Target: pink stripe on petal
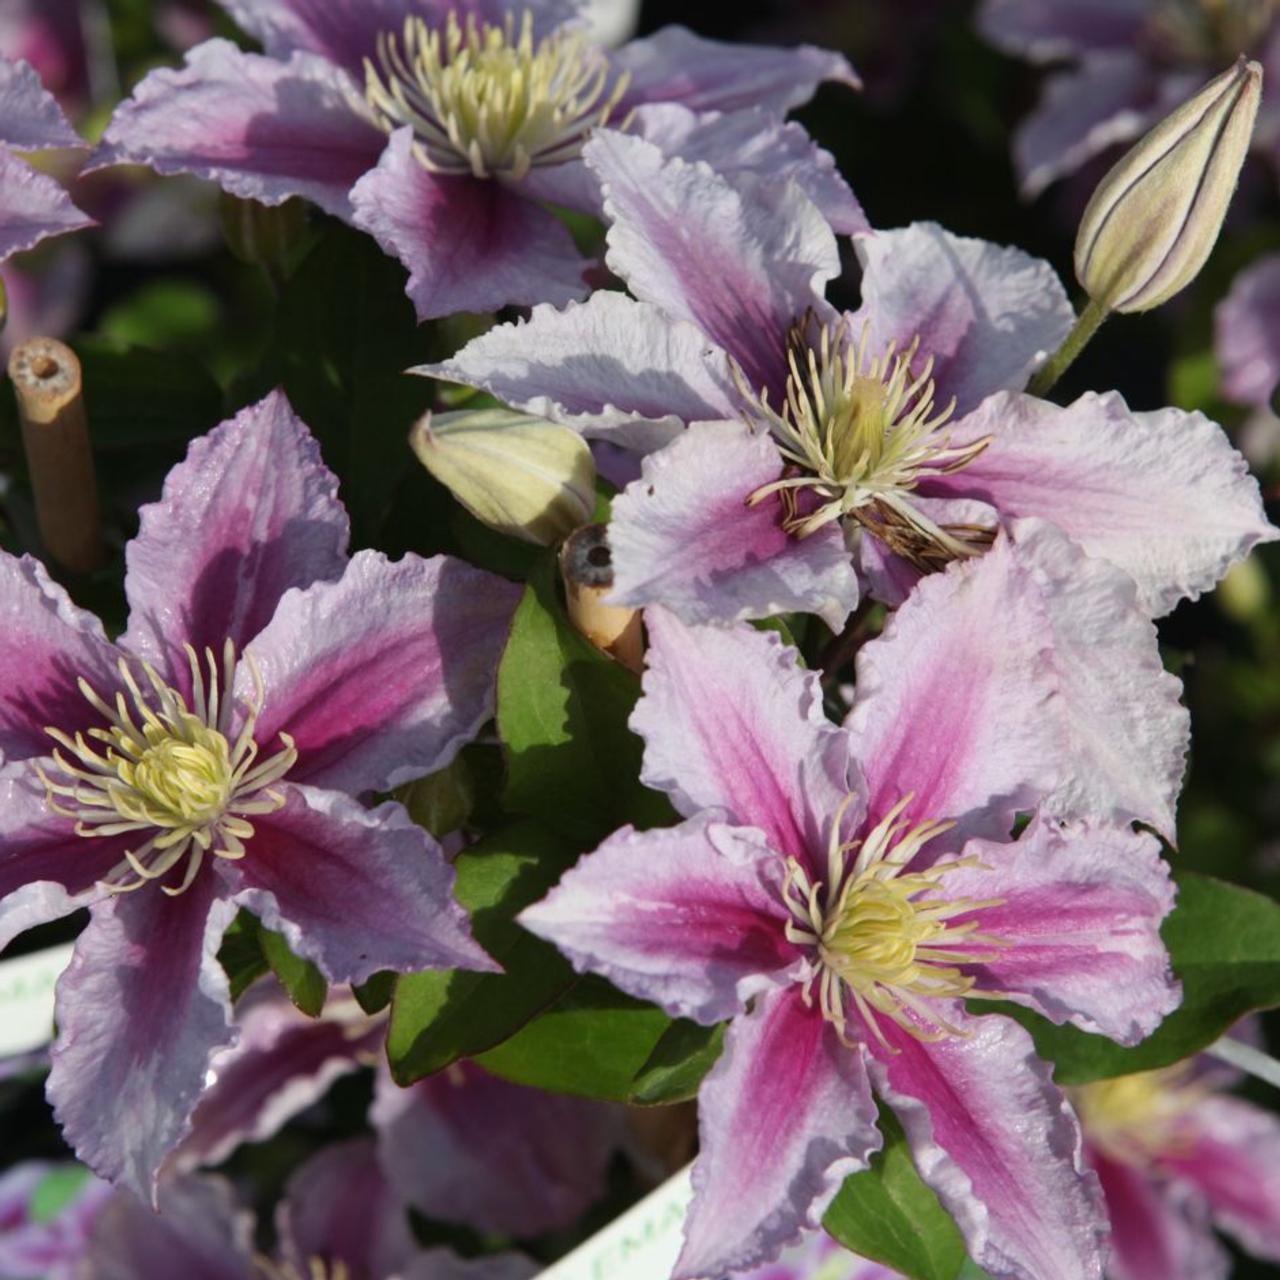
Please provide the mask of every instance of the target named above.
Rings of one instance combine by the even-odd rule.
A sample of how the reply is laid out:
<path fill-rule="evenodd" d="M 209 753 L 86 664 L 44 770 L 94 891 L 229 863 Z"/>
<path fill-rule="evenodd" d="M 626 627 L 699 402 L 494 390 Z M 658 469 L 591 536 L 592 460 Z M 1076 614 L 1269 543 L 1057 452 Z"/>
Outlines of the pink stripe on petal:
<path fill-rule="evenodd" d="M 775 851 L 787 857 L 814 858 L 819 878 L 825 875 L 826 841 L 838 807 L 860 781 L 851 769 L 849 737 L 826 719 L 818 676 L 801 668 L 798 653 L 776 634 L 742 626 L 731 628 L 687 627 L 668 611 L 654 608 L 645 614 L 651 641 L 643 696 L 631 718 L 631 727 L 647 741 L 642 776 L 646 784 L 669 793 L 682 813 L 692 814 L 704 809 L 722 810 L 733 824 L 760 828 Z"/>
<path fill-rule="evenodd" d="M 878 1022 L 892 1049 L 888 1052 L 868 1034 L 873 1085 L 903 1123 L 918 1170 L 959 1225 L 974 1260 L 994 1274 L 1032 1280 L 1101 1280 L 1107 1224 L 1097 1180 L 1084 1163 L 1079 1124 L 1061 1092 L 1053 1083 L 1049 1066 L 1036 1057 L 1030 1035 L 1010 1019 L 998 1016 L 972 1018 L 955 1002 L 944 1013 L 964 1034 L 929 1044 L 916 1039 L 885 1017 Z"/>
<path fill-rule="evenodd" d="M 858 581 L 839 524 L 831 523 L 802 540 L 783 531 L 781 500 L 776 494 L 754 506 L 747 504 L 752 493 L 781 476 L 782 460 L 770 438 L 733 421 L 695 424 L 665 448 L 644 458 L 642 476 L 614 501 L 609 535 L 615 570 L 614 600 L 633 605 L 661 604 L 689 623 L 732 622 L 790 612 L 818 613 L 837 633 L 858 602 Z"/>
<path fill-rule="evenodd" d="M 286 590 L 340 577 L 347 563 L 348 518 L 337 496 L 337 479 L 324 465 L 316 442 L 279 389 L 192 443 L 186 458 L 168 474 L 160 501 L 142 508 L 140 532 L 126 549 L 130 625 L 122 643 L 165 671 L 185 690 L 190 678 L 183 643 L 220 655 L 228 637 L 241 651 L 269 622 Z"/>
<path fill-rule="evenodd" d="M 1088 1148 L 1089 1160 L 1100 1180 L 1111 1225 L 1111 1252 L 1107 1267 L 1108 1280 L 1226 1280 L 1231 1270 L 1230 1258 L 1216 1241 L 1200 1197 L 1160 1183 L 1147 1170 L 1114 1161 L 1094 1148 Z"/>
<path fill-rule="evenodd" d="M 938 889 L 943 898 L 998 899 L 998 904 L 954 919 L 955 926 L 976 919 L 980 932 L 1001 940 L 988 961 L 961 967 L 977 979 L 977 990 L 992 989 L 1059 1022 L 1067 1021 L 1130 1045 L 1148 1036 L 1182 998 L 1158 929 L 1173 906 L 1174 887 L 1155 838 L 1122 829 L 1061 828 L 1037 818 L 1015 844 L 969 841 L 963 851 L 982 865 L 947 872 Z"/>
<path fill-rule="evenodd" d="M 801 955 L 783 934 L 788 915 L 781 898 L 784 869 L 781 858 L 754 831 L 730 827 L 703 816 L 673 828 L 639 832 L 625 827 L 573 867 L 544 900 L 524 910 L 518 918 L 523 926 L 554 943 L 580 971 L 600 972 L 626 992 L 661 1005 L 668 1012 L 710 1024 L 736 1014 L 753 995 L 790 981 Z"/>
<path fill-rule="evenodd" d="M 117 663 L 121 654 L 107 639 L 99 619 L 74 604 L 63 587 L 53 581 L 38 560 L 0 553 L 0 761 L 47 756 L 54 744 L 44 730 L 53 726 L 71 734 L 101 723 L 101 714 L 93 709 L 76 684 L 82 677 L 109 699 L 120 684 Z"/>
<path fill-rule="evenodd" d="M 337 582 L 322 582 L 284 597 L 272 620 L 247 649 L 263 676 L 267 702 L 255 738 L 268 751 L 283 732 L 295 739 L 299 756 L 288 780 L 355 793 L 391 788 L 444 767 L 492 714 L 497 667 L 520 593 L 516 585 L 450 557 L 422 558 L 411 554 L 394 563 L 377 551 L 360 551 Z M 246 699 L 254 692 L 247 662 L 238 670 L 237 691 Z"/>
<path fill-rule="evenodd" d="M 274 788 L 287 798 L 283 809 L 254 819 L 255 834 L 248 840 L 246 857 L 226 873 L 238 902 L 256 913 L 267 928 L 283 932 L 295 953 L 310 959 L 333 981 L 359 983 L 381 968 L 403 972 L 441 968 L 496 969 L 495 965 L 471 937 L 468 918 L 452 896 L 454 872 L 433 839 L 393 801 L 370 811 L 342 793 L 284 783 Z"/>
<path fill-rule="evenodd" d="M 636 298 L 659 305 L 673 317 L 692 321 L 740 363 L 752 388 L 767 386 L 777 395 L 786 381 L 785 348 L 789 327 L 811 307 L 827 312 L 822 289 L 840 270 L 834 233 L 812 202 L 793 184 L 772 185 L 741 175 L 741 191 L 707 165 L 666 157 L 652 143 L 611 130 L 598 130 L 584 150 L 584 158 L 603 183 L 605 209 L 609 220 L 607 265 L 626 281 Z"/>
<path fill-rule="evenodd" d="M 397 257 L 411 273 L 406 289 L 421 321 L 462 311 L 495 311 L 506 305 L 563 304 L 584 297 L 588 291 L 583 275 L 586 265 L 565 226 L 550 212 L 497 179 L 432 173 L 415 158 L 413 131 L 406 127 L 393 134 L 377 165 L 352 190 L 356 226 L 370 233 L 387 253 Z"/>
<path fill-rule="evenodd" d="M 864 1168 L 882 1142 L 861 1053 L 844 1047 L 817 1011 L 806 1006 L 795 986 L 759 997 L 751 1012 L 734 1019 L 726 1037 L 724 1053 L 700 1091 L 700 1152 L 693 1170 L 694 1197 L 685 1222 L 685 1243 L 672 1280 L 692 1280 L 738 1272 L 772 1260 L 805 1229 L 816 1227 L 846 1176 Z"/>
<path fill-rule="evenodd" d="M 58 1030 L 47 1089 L 57 1119 L 78 1157 L 101 1175 L 153 1204 L 160 1165 L 187 1132 L 213 1053 L 233 1040 L 227 978 L 216 958 L 222 936 L 234 916 L 236 906 L 221 897 L 219 879 L 206 867 L 184 894 L 169 898 L 154 884 L 95 905 L 91 921 L 77 941 L 70 966 L 57 985 L 55 1014 Z"/>
<path fill-rule="evenodd" d="M 117 109 L 88 168 L 126 163 L 145 164 L 162 174 L 188 173 L 215 182 L 232 194 L 274 206 L 292 196 L 303 196 L 335 216 L 351 220 L 350 190 L 357 179 L 375 165 L 387 139 L 352 106 L 350 94 L 362 98 L 354 80 L 319 56 L 298 52 L 287 63 L 244 52 L 226 40 L 213 39 L 189 51 L 184 68 L 153 70 Z"/>
<path fill-rule="evenodd" d="M 879 637 L 864 647 L 858 658 L 855 702 L 846 724 L 868 783 L 870 824 L 880 820 L 904 795 L 915 794 L 908 816 L 957 820 L 963 833 L 1007 838 L 1013 814 L 1053 784 L 1057 757 L 1049 754 L 1043 721 L 1055 692 L 1047 615 L 1031 576 L 1019 567 L 1011 547 L 1001 539 L 988 554 L 922 580 Z"/>
<path fill-rule="evenodd" d="M 1168 1152 L 1159 1157 L 1159 1168 L 1192 1186 L 1208 1201 L 1216 1225 L 1237 1239 L 1250 1254 L 1280 1262 L 1280 1116 L 1240 1099 L 1218 1095 L 1205 1100 L 1184 1118 L 1189 1130 L 1190 1149 Z"/>

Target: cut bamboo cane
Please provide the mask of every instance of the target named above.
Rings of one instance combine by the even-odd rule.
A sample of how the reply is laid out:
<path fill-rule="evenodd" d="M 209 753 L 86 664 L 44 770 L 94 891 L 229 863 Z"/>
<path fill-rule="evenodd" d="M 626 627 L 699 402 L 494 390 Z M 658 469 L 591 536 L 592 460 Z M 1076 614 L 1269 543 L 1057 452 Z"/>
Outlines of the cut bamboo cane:
<path fill-rule="evenodd" d="M 559 558 L 569 615 L 576 628 L 594 645 L 636 673 L 642 671 L 644 651 L 641 614 L 639 610 L 608 604 L 605 599 L 612 589 L 614 576 L 606 526 L 596 523 L 576 530 L 564 543 Z"/>
<path fill-rule="evenodd" d="M 33 492 L 38 528 L 48 556 L 72 572 L 86 573 L 102 565 L 106 558 L 98 496 L 82 391 L 81 366 L 72 349 L 54 339 L 35 338 L 14 349 L 7 368 L 14 387 Z"/>

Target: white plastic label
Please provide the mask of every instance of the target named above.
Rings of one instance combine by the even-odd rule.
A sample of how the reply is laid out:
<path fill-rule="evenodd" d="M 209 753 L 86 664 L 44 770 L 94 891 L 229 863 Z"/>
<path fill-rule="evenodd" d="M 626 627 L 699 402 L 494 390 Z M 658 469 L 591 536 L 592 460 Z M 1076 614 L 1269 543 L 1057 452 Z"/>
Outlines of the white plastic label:
<path fill-rule="evenodd" d="M 682 1245 L 682 1225 L 692 1194 L 690 1167 L 686 1167 L 656 1189 L 643 1200 L 540 1275 L 539 1280 L 668 1280 Z"/>
<path fill-rule="evenodd" d="M 0 1058 L 19 1055 L 41 1047 L 53 1038 L 54 987 L 58 978 L 68 965 L 72 951 L 72 943 L 0 961 Z"/>

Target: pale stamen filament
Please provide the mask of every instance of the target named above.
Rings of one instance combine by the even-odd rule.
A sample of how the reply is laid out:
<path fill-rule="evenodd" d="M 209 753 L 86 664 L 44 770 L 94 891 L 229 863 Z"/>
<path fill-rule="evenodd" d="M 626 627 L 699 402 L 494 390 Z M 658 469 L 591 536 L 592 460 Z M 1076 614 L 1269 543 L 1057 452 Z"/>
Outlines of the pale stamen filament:
<path fill-rule="evenodd" d="M 185 646 L 191 680 L 190 710 L 183 695 L 168 685 L 150 664 L 138 663 L 144 683 L 124 658 L 117 667 L 124 689 L 109 703 L 82 677 L 77 683 L 84 698 L 108 724 L 71 735 L 50 726 L 46 731 L 57 745 L 47 766 L 36 765 L 50 811 L 74 821 L 77 834 L 87 837 L 111 837 L 137 832 L 149 833 L 139 846 L 128 850 L 103 882 L 113 892 L 128 892 L 168 875 L 185 857 L 187 864 L 178 886 L 161 885 L 165 894 L 178 895 L 190 887 L 207 854 L 230 861 L 242 858 L 255 827 L 245 818 L 274 812 L 285 804 L 284 794 L 270 788 L 293 767 L 298 754 L 290 736 L 281 732 L 282 749 L 261 763 L 254 732 L 265 701 L 265 686 L 252 654 L 244 656 L 253 684 L 253 696 L 242 700 L 244 720 L 233 746 L 228 742 L 236 702 L 230 695 L 238 666 L 234 647 L 228 639 L 219 660 L 212 650 L 205 650 L 205 671 L 193 646 Z"/>
<path fill-rule="evenodd" d="M 905 871 L 926 844 L 955 825 L 938 819 L 915 821 L 904 816 L 914 797 L 909 794 L 897 803 L 861 839 L 843 840 L 845 818 L 853 797 L 845 797 L 832 822 L 828 840 L 826 881 L 814 881 L 796 858 L 789 859 L 781 897 L 790 915 L 783 931 L 790 942 L 812 950 L 812 969 L 801 994 L 812 1005 L 815 986 L 820 1010 L 847 1045 L 850 1005 L 885 1049 L 890 1048 L 879 1020 L 885 1016 L 916 1038 L 927 1041 L 966 1034 L 941 1014 L 934 1002 L 978 995 L 991 998 L 1001 993 L 973 991 L 975 980 L 955 966 L 979 964 L 994 957 L 1003 942 L 982 932 L 977 918 L 954 924 L 955 918 L 1000 905 L 1002 899 L 939 898 L 945 873 L 960 867 L 983 867 L 975 857 L 946 860 L 919 871 Z"/>
<path fill-rule="evenodd" d="M 851 339 L 847 317 L 810 335 L 816 322 L 808 315 L 793 329 L 788 350 L 788 379 L 781 413 L 772 408 L 766 388 L 754 393 L 736 363 L 732 370 L 749 422 L 759 421 L 770 430 L 788 467 L 783 476 L 754 490 L 746 501 L 753 506 L 778 493 L 783 500 L 783 527 L 798 538 L 806 537 L 834 521 L 850 518 L 882 539 L 924 571 L 984 550 L 995 531 L 967 526 L 942 527 L 919 511 L 906 497 L 923 479 L 952 474 L 971 464 L 990 443 L 990 436 L 957 444 L 945 426 L 954 413 L 955 401 L 935 411 L 932 357 L 913 373 L 921 342 L 918 336 L 902 351 L 893 340 L 879 356 L 869 357 L 869 325 L 864 323 L 856 342 Z M 815 508 L 801 510 L 799 500 L 806 493 L 818 500 Z"/>
<path fill-rule="evenodd" d="M 383 31 L 377 39 L 377 60 L 365 59 L 365 109 L 388 134 L 407 124 L 415 133 L 414 153 L 423 166 L 435 172 L 521 180 L 534 168 L 576 159 L 592 130 L 607 123 L 627 88 L 629 77 L 624 73 L 613 82 L 608 59 L 577 30 L 558 30 L 535 42 L 532 13 L 525 11 L 517 25 L 513 13 L 499 26 L 468 15 L 463 23 L 451 12 L 442 29 L 433 29 L 421 17 L 407 17 L 401 36 Z"/>

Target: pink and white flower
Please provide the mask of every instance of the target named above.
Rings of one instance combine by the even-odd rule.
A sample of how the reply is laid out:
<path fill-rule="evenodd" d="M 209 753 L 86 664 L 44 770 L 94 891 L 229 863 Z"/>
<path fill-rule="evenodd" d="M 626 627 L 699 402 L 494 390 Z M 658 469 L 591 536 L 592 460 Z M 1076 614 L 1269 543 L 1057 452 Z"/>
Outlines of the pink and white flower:
<path fill-rule="evenodd" d="M 240 907 L 248 907 L 335 982 L 361 982 L 378 969 L 492 968 L 451 893 L 454 872 L 433 840 L 395 802 L 369 808 L 359 799 L 443 767 L 491 714 L 496 666 L 519 593 L 516 586 L 445 557 L 391 561 L 371 550 L 347 558 L 348 521 L 315 442 L 279 392 L 194 442 L 126 550 L 129 626 L 116 645 L 31 558 L 0 555 L 0 946 L 25 929 L 88 905 L 91 917 L 57 990 L 58 1029 L 48 1091 L 66 1138 L 96 1172 L 149 1198 L 160 1163 L 185 1133 L 213 1054 L 233 1038 L 227 980 L 216 958 L 222 935 Z"/>
<path fill-rule="evenodd" d="M 1051 1280 L 1102 1276 L 1106 1222 L 1072 1111 L 1022 1028 L 1004 1016 L 974 1016 L 964 1002 L 993 995 L 1128 1044 L 1145 1037 L 1179 1000 L 1158 930 L 1174 895 L 1156 840 L 1127 828 L 1076 822 L 1058 788 L 1077 773 L 1053 714 L 1054 680 L 1035 654 L 1025 566 L 1003 543 L 982 560 L 928 580 L 860 657 L 856 701 L 843 729 L 824 719 L 820 684 L 773 633 L 687 626 L 663 609 L 649 609 L 650 665 L 631 726 L 646 740 L 643 780 L 668 793 L 685 820 L 672 830 L 619 830 L 519 919 L 557 945 L 579 970 L 600 973 L 625 991 L 708 1025 L 731 1018 L 723 1056 L 702 1086 L 695 1191 L 675 1280 L 737 1273 L 766 1262 L 819 1220 L 847 1174 L 862 1168 L 880 1144 L 872 1089 L 899 1114 L 921 1173 L 959 1223 L 973 1258 L 995 1275 Z M 1020 838 L 1010 839 L 1017 811 L 1035 815 Z"/>

